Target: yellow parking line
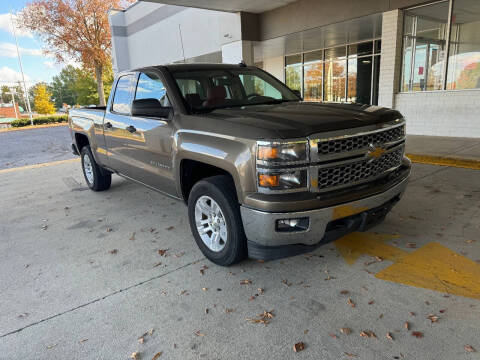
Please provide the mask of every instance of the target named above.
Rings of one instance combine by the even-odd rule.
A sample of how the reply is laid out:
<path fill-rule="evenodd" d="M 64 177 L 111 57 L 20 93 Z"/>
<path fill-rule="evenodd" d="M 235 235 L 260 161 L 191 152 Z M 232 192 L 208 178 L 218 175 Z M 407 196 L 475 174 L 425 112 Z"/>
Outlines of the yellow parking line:
<path fill-rule="evenodd" d="M 455 167 L 472 169 L 476 170 L 480 170 L 480 158 L 479 160 L 460 158 L 455 157 L 423 155 L 413 154 L 407 154 L 405 155 L 413 161 L 411 162 L 417 163 L 434 165 Z"/>
<path fill-rule="evenodd" d="M 0 129 L 0 133 L 5 132 L 11 132 L 18 131 L 35 129 L 44 128 L 55 127 L 64 126 L 68 126 L 68 123 L 64 122 L 66 123 L 43 124 L 41 125 L 32 125 L 34 126 L 29 125 L 24 127 L 14 128 L 12 127 L 8 128 L 4 128 Z"/>
<path fill-rule="evenodd" d="M 75 162 L 80 160 L 79 158 L 76 158 L 72 159 L 56 161 L 45 163 L 30 165 L 18 167 L 5 169 L 0 170 L 0 174 L 5 173 L 13 172 L 23 170 L 33 169 L 38 168 L 51 166 L 58 165 L 66 163 Z"/>

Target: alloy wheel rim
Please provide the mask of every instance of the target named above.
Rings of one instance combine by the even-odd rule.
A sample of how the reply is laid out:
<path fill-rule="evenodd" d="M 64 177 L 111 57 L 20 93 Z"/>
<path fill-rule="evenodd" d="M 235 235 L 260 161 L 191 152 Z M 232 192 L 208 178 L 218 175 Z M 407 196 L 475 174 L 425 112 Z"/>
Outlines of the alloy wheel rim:
<path fill-rule="evenodd" d="M 219 252 L 223 250 L 226 244 L 228 235 L 226 222 L 222 210 L 216 201 L 210 197 L 205 195 L 198 198 L 195 205 L 195 221 L 198 233 L 204 244 L 213 252 Z"/>
<path fill-rule="evenodd" d="M 89 155 L 85 155 L 83 159 L 83 167 L 86 178 L 89 184 L 93 184 L 94 180 L 93 169 L 92 163 L 90 159 Z"/>

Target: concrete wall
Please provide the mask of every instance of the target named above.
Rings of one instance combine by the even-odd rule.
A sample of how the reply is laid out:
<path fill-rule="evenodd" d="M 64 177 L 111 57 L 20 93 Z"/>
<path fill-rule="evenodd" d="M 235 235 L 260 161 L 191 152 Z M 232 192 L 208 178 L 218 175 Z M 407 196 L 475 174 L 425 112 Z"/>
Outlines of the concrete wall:
<path fill-rule="evenodd" d="M 112 12 L 110 19 L 113 35 L 114 67 L 116 71 L 146 66 L 177 62 L 182 61 L 184 57 L 193 61 L 203 58 L 214 59 L 225 44 L 241 41 L 241 17 L 239 13 L 229 13 L 143 2 L 139 2 L 122 12 Z"/>

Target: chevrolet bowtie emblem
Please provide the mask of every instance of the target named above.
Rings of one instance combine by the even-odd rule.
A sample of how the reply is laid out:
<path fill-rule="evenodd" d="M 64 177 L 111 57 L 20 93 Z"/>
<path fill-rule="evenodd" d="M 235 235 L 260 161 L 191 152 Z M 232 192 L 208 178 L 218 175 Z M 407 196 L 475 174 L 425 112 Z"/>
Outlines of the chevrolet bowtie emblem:
<path fill-rule="evenodd" d="M 373 159 L 377 159 L 381 157 L 386 151 L 384 148 L 377 146 L 377 147 L 372 144 L 370 144 L 369 147 L 369 152 L 365 155 L 369 158 L 373 160 Z"/>

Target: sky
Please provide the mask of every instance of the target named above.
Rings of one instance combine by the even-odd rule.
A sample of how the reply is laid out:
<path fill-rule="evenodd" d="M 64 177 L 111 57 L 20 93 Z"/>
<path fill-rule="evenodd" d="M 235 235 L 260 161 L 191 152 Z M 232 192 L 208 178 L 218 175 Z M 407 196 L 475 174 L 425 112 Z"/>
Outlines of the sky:
<path fill-rule="evenodd" d="M 17 31 L 17 35 L 23 66 L 27 86 L 31 86 L 38 82 L 50 82 L 53 76 L 59 73 L 66 64 L 60 64 L 51 56 L 45 55 L 42 50 L 44 43 L 35 35 L 27 31 Z M 14 14 L 21 10 L 30 0 L 0 0 L 0 85 L 8 85 L 21 79 L 20 70 L 15 44 L 15 40 L 11 30 L 10 11 Z"/>

